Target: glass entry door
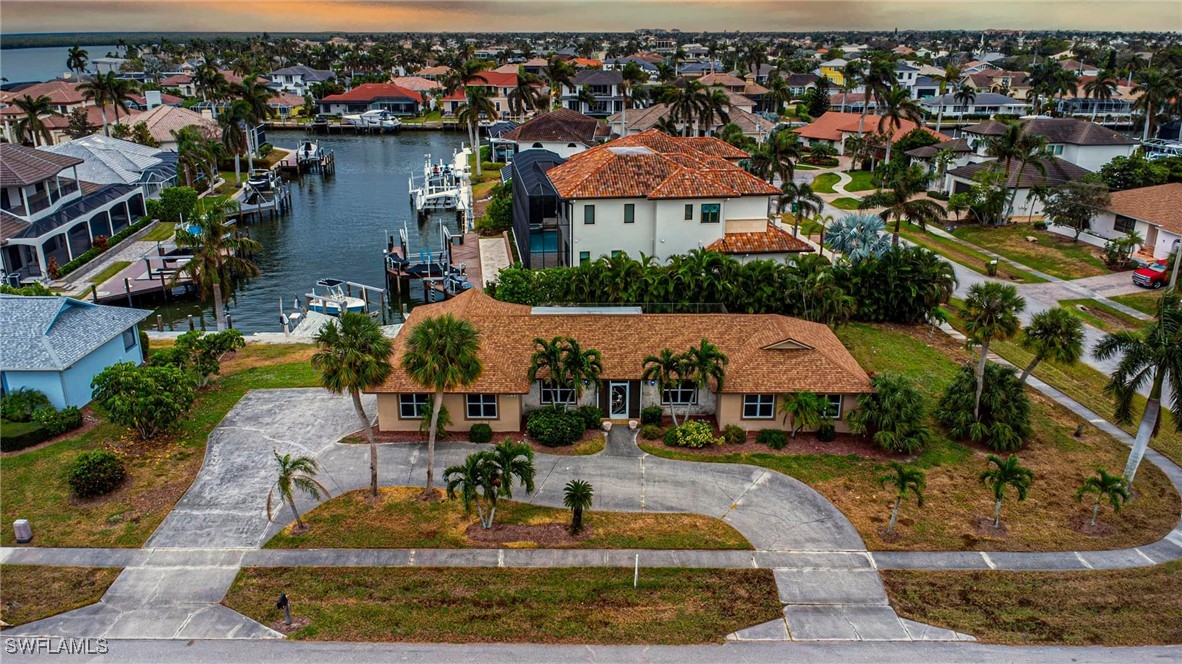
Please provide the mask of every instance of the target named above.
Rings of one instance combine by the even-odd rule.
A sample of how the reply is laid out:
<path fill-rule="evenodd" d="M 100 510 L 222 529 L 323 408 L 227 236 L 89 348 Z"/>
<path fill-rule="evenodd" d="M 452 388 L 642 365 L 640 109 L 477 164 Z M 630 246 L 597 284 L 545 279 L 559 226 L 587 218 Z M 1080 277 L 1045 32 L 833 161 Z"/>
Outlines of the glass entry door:
<path fill-rule="evenodd" d="M 629 416 L 630 386 L 628 381 L 613 381 L 609 383 L 609 412 L 608 417 L 611 419 L 627 419 Z"/>

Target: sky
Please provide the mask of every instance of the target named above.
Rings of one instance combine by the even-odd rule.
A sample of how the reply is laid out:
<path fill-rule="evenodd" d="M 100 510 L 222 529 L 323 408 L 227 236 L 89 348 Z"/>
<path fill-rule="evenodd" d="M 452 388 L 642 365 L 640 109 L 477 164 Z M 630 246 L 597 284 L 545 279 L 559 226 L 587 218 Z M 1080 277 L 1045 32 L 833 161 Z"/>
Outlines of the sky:
<path fill-rule="evenodd" d="M 0 4 L 0 34 L 63 32 L 159 31 L 218 31 L 241 32 L 284 31 L 362 31 L 367 32 L 422 31 L 628 31 L 638 28 L 677 28 L 688 31 L 757 30 L 780 31 L 926 29 L 1076 29 L 1182 31 L 1182 3 L 1177 0 L 1086 1 L 1064 0 L 606 0 L 262 0 L 3 0 Z"/>

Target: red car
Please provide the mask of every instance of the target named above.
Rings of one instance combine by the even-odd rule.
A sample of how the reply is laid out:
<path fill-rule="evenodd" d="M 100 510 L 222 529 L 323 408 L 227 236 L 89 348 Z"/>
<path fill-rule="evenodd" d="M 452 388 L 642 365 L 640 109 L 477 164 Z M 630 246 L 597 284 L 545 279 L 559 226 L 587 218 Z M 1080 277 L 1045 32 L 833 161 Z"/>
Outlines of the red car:
<path fill-rule="evenodd" d="M 1132 282 L 1136 285 L 1148 288 L 1159 289 L 1167 284 L 1170 276 L 1167 270 L 1167 261 L 1163 259 L 1133 272 Z"/>

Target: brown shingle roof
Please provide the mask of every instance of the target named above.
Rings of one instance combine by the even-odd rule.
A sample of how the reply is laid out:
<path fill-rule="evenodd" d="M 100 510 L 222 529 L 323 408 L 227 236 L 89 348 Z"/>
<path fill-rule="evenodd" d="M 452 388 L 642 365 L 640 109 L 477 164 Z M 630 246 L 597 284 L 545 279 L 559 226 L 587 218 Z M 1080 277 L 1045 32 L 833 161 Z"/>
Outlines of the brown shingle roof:
<path fill-rule="evenodd" d="M 773 224 L 769 224 L 765 232 L 735 233 L 727 233 L 721 238 L 707 246 L 705 250 L 731 254 L 759 254 L 811 252 L 815 250 L 806 243 L 794 237 L 787 231 Z"/>
<path fill-rule="evenodd" d="M 1116 192 L 1111 194 L 1111 201 L 1108 209 L 1118 214 L 1142 220 L 1178 234 L 1182 234 L 1182 183 L 1177 182 Z"/>
<path fill-rule="evenodd" d="M 606 135 L 607 128 L 595 119 L 573 110 L 563 108 L 541 114 L 501 136 L 502 139 L 520 142 L 575 142 L 590 146 L 596 144 L 596 139 Z"/>
<path fill-rule="evenodd" d="M 1017 168 L 1018 164 L 1013 162 L 1010 166 L 1007 187 L 1024 189 L 1039 185 L 1058 185 L 1077 180 L 1092 172 L 1057 157 L 1056 157 L 1044 162 L 1045 174 L 1032 164 L 1026 164 L 1019 174 Z M 980 171 L 996 167 L 997 161 L 988 161 L 967 165 L 947 171 L 948 175 L 970 180 Z"/>
<path fill-rule="evenodd" d="M 827 326 L 778 315 L 718 314 L 642 314 L 638 315 L 554 314 L 533 314 L 529 306 L 501 303 L 475 289 L 446 302 L 415 307 L 401 333 L 393 340 L 392 361 L 394 369 L 389 379 L 373 392 L 386 393 L 411 393 L 424 391 L 400 367 L 410 332 L 421 320 L 449 313 L 468 320 L 480 331 L 480 355 L 485 369 L 473 386 L 453 392 L 525 394 L 532 388 L 526 375 L 535 337 L 573 336 L 585 349 L 598 349 L 603 355 L 603 379 L 640 379 L 644 357 L 668 348 L 681 352 L 706 338 L 730 358 L 723 386 L 723 393 L 777 393 L 803 391 L 826 393 L 869 393 L 869 377 Z M 805 347 L 788 350 L 767 348 L 789 340 Z"/>
<path fill-rule="evenodd" d="M 74 157 L 52 153 L 10 143 L 0 143 L 0 186 L 25 186 L 51 178 L 66 168 L 83 163 L 83 160 Z"/>

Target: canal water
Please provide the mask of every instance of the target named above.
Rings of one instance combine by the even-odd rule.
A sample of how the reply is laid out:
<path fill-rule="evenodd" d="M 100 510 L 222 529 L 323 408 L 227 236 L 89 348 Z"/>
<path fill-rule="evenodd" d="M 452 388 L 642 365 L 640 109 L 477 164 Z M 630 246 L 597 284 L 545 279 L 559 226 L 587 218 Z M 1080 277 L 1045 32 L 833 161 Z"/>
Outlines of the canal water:
<path fill-rule="evenodd" d="M 244 227 L 262 246 L 253 258 L 262 274 L 238 285 L 226 305 L 235 327 L 245 332 L 279 332 L 279 300 L 289 312 L 297 301 L 301 305 L 317 280 L 330 277 L 381 287 L 385 285 L 383 250 L 387 234 L 406 228 L 412 255 L 427 245 L 433 251 L 440 249 L 439 222 L 454 232 L 459 230 L 454 212 L 433 216 L 421 224 L 409 202 L 408 176 L 421 174 L 425 155 L 450 162 L 454 150 L 464 143 L 464 134 L 457 132 L 405 130 L 395 134 L 377 135 L 312 136 L 322 149 L 335 151 L 336 169 L 335 175 L 308 174 L 292 179 L 292 211 L 280 218 L 252 222 Z M 156 311 L 180 330 L 188 315 L 204 319 L 212 329 L 212 303 L 191 301 L 159 307 Z M 272 130 L 267 140 L 280 147 L 293 148 L 308 135 L 302 132 Z M 405 295 L 422 300 L 421 286 Z M 154 316 L 144 324 L 156 325 Z"/>
<path fill-rule="evenodd" d="M 0 75 L 10 83 L 46 81 L 63 76 L 67 71 L 66 64 L 68 57 L 69 47 L 51 47 L 0 49 Z M 109 53 L 114 53 L 118 48 L 114 45 L 82 46 L 91 59 L 104 57 Z"/>

